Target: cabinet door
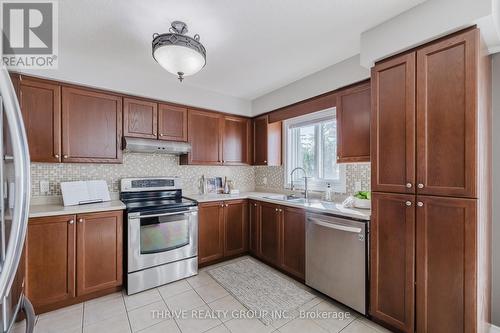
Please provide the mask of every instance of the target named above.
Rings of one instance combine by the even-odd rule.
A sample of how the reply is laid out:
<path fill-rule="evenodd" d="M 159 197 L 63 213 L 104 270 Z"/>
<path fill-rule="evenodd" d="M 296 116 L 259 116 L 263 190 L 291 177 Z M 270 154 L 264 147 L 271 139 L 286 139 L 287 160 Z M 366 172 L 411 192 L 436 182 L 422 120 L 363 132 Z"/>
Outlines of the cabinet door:
<path fill-rule="evenodd" d="M 122 157 L 121 143 L 122 133 L 122 98 L 116 95 L 108 94 L 85 89 L 66 87 L 62 87 L 62 140 L 63 162 L 113 163 L 121 163 Z"/>
<path fill-rule="evenodd" d="M 280 261 L 280 220 L 281 216 L 280 211 L 281 207 L 278 205 L 262 202 L 261 205 L 260 234 L 260 250 L 262 258 L 275 265 L 279 265 Z"/>
<path fill-rule="evenodd" d="M 370 288 L 371 292 L 370 299 L 370 314 L 378 321 L 385 323 L 398 331 L 405 332 L 414 332 L 414 319 L 415 313 L 414 309 L 415 237 L 415 212 L 414 195 L 373 193 L 372 200 L 372 210 L 370 239 L 371 247 L 370 265 L 371 273 Z"/>
<path fill-rule="evenodd" d="M 188 141 L 188 132 L 187 128 L 188 124 L 188 112 L 186 108 L 179 107 L 165 104 L 159 104 L 158 123 L 158 136 L 160 140 L 177 141 Z"/>
<path fill-rule="evenodd" d="M 192 110 L 188 110 L 188 140 L 191 144 L 192 148 L 191 152 L 187 156 L 187 161 L 185 155 L 181 160 L 181 164 L 199 164 L 218 165 L 222 164 L 221 147 L 222 149 L 221 126 L 221 116 L 216 113 Z"/>
<path fill-rule="evenodd" d="M 475 332 L 476 326 L 476 200 L 470 199 L 445 198 L 418 196 L 417 218 L 416 275 L 417 332 Z"/>
<path fill-rule="evenodd" d="M 19 83 L 19 101 L 23 116 L 29 147 L 30 158 L 32 162 L 61 162 L 61 87 L 57 84 L 36 80 L 27 79 L 22 77 Z"/>
<path fill-rule="evenodd" d="M 198 258 L 199 264 L 207 263 L 215 260 L 220 259 L 224 256 L 224 206 L 223 202 L 210 202 L 206 203 L 199 204 L 199 223 Z"/>
<path fill-rule="evenodd" d="M 417 191 L 420 194 L 468 197 L 476 197 L 476 69 L 477 65 L 476 60 L 477 29 L 419 49 L 417 54 L 417 181 L 419 185 Z"/>
<path fill-rule="evenodd" d="M 253 120 L 253 128 L 254 134 L 253 132 L 254 141 L 253 150 L 254 148 L 253 156 L 253 160 L 254 165 L 267 165 L 268 161 L 267 156 L 268 156 L 267 145 L 268 138 L 267 137 L 267 132 L 268 116 L 263 116 Z"/>
<path fill-rule="evenodd" d="M 35 307 L 37 313 L 48 310 L 46 308 L 55 303 L 65 301 L 75 297 L 75 248 L 76 224 L 74 215 L 59 216 L 38 218 L 33 218 L 29 220 L 26 244 L 26 294 Z"/>
<path fill-rule="evenodd" d="M 224 256 L 230 256 L 244 253 L 248 248 L 248 225 L 247 221 L 248 217 L 248 204 L 246 200 L 233 200 L 224 202 L 224 231 L 225 235 L 224 240 Z"/>
<path fill-rule="evenodd" d="M 229 165 L 234 165 L 249 164 L 250 162 L 249 146 L 250 136 L 250 121 L 246 118 L 225 116 L 223 120 L 223 163 Z"/>
<path fill-rule="evenodd" d="M 305 215 L 304 210 L 296 208 L 287 207 L 283 207 L 281 213 L 282 217 L 281 222 L 281 267 L 286 271 L 301 279 L 305 279 Z"/>
<path fill-rule="evenodd" d="M 77 295 L 79 296 L 122 285 L 123 275 L 123 211 L 112 211 L 97 213 L 81 214 L 77 216 Z"/>
<path fill-rule="evenodd" d="M 372 191 L 406 193 L 415 193 L 415 53 L 409 53 L 378 64 L 372 68 L 371 81 L 372 86 L 371 91 L 372 100 L 371 131 Z"/>
<path fill-rule="evenodd" d="M 148 138 L 157 139 L 157 110 L 158 106 L 157 103 L 138 99 L 124 98 L 123 103 L 123 136 L 128 137 Z"/>
<path fill-rule="evenodd" d="M 370 162 L 370 114 L 371 110 L 370 87 L 369 82 L 364 84 L 351 88 L 342 91 L 337 94 L 337 104 L 336 108 L 337 116 L 337 163 L 354 162 Z"/>
<path fill-rule="evenodd" d="M 261 207 L 259 201 L 250 201 L 249 204 L 249 251 L 256 256 L 260 256 L 260 209 Z"/>

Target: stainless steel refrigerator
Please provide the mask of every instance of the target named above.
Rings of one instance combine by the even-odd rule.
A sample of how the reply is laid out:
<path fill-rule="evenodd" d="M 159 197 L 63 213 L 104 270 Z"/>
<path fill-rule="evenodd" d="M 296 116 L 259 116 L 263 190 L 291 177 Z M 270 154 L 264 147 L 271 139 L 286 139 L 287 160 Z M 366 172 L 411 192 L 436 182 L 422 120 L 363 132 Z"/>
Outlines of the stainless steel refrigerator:
<path fill-rule="evenodd" d="M 12 83 L 9 74 L 5 68 L 0 68 L 0 139 L 2 143 L 0 147 L 0 243 L 0 300 L 1 304 L 0 323 L 0 332 L 10 332 L 20 312 L 24 312 L 26 319 L 26 332 L 33 332 L 35 315 L 30 302 L 24 295 L 24 264 L 23 251 L 27 228 L 30 196 L 30 161 L 26 135 L 19 103 Z"/>

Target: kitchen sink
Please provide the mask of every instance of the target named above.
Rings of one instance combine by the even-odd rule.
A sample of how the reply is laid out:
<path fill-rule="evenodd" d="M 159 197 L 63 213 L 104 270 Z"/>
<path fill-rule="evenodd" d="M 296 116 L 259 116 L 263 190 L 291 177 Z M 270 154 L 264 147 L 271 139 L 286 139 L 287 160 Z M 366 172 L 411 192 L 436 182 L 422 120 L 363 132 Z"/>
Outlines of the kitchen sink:
<path fill-rule="evenodd" d="M 270 195 L 272 196 L 267 196 L 263 198 L 274 200 L 291 202 L 300 204 L 315 203 L 321 202 L 321 200 L 315 199 L 307 199 L 294 196 L 290 195 Z"/>

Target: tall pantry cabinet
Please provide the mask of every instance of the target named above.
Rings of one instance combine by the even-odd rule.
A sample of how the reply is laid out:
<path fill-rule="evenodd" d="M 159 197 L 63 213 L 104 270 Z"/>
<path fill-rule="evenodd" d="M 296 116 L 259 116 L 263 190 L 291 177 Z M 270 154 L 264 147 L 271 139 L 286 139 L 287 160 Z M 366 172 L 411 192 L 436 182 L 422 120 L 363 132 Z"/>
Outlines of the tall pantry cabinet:
<path fill-rule="evenodd" d="M 373 319 L 396 331 L 405 332 L 484 332 L 489 316 L 489 268 L 488 257 L 491 202 L 490 195 L 491 174 L 490 165 L 491 136 L 489 128 L 491 92 L 491 77 L 490 58 L 484 55 L 479 30 L 472 28 L 425 45 L 415 50 L 378 63 L 372 69 L 372 106 L 371 147 L 373 204 L 371 236 L 371 277 L 370 314 Z"/>

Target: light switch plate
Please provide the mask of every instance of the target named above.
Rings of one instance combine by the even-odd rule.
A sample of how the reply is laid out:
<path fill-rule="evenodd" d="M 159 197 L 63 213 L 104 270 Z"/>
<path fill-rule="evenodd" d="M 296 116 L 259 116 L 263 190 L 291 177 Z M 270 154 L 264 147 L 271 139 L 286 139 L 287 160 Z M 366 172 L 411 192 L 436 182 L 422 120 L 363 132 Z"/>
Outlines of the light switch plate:
<path fill-rule="evenodd" d="M 43 194 L 48 194 L 49 192 L 49 181 L 43 180 L 41 181 L 40 182 L 40 192 Z"/>

